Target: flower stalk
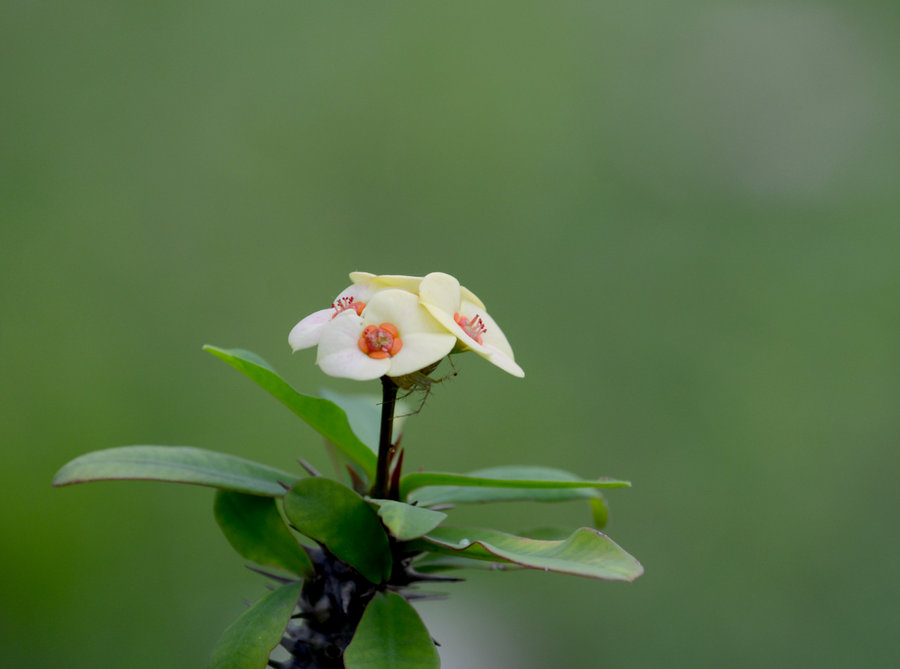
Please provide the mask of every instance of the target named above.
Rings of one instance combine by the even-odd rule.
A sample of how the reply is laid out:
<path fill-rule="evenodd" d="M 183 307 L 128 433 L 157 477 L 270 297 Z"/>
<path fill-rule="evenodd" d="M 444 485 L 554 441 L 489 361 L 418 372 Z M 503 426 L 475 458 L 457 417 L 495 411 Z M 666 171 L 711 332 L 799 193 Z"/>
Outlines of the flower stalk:
<path fill-rule="evenodd" d="M 398 386 L 389 376 L 385 375 L 381 377 L 382 387 L 382 406 L 380 426 L 378 457 L 376 468 L 376 476 L 375 481 L 370 492 L 370 496 L 377 499 L 387 499 L 389 494 L 389 484 L 390 464 L 392 460 L 394 446 L 392 437 L 394 413 L 398 391 Z"/>

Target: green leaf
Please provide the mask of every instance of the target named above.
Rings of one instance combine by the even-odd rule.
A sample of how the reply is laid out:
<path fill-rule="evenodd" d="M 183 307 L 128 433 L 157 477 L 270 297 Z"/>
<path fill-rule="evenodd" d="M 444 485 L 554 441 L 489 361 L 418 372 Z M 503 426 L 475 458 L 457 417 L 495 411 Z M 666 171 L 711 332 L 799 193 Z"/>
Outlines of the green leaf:
<path fill-rule="evenodd" d="M 232 547 L 242 556 L 259 564 L 279 567 L 301 576 L 313 572 L 312 564 L 306 552 L 297 541 L 284 522 L 273 498 L 219 490 L 214 501 L 214 514 L 217 522 Z"/>
<path fill-rule="evenodd" d="M 302 583 L 298 581 L 288 583 L 269 593 L 246 611 L 242 616 L 228 627 L 213 652 L 210 664 L 211 669 L 262 669 L 267 666 L 270 653 L 280 642 L 298 600 Z"/>
<path fill-rule="evenodd" d="M 344 654 L 345 669 L 439 669 L 440 659 L 430 634 L 415 610 L 403 597 L 395 593 L 377 593 L 367 607 L 354 636 Z"/>
<path fill-rule="evenodd" d="M 298 479 L 296 475 L 235 456 L 192 447 L 137 445 L 96 451 L 83 455 L 67 463 L 54 477 L 52 485 L 61 486 L 99 480 L 154 480 L 201 485 L 265 496 L 282 496 L 286 490 L 282 483 L 289 486 Z"/>
<path fill-rule="evenodd" d="M 356 436 L 375 453 L 377 453 L 380 429 L 381 404 L 381 397 L 374 395 L 354 395 L 341 393 L 328 388 L 319 389 L 319 395 L 323 398 L 334 403 L 345 412 L 350 426 Z"/>
<path fill-rule="evenodd" d="M 389 577 L 392 567 L 392 558 L 388 536 L 375 511 L 362 497 L 343 485 L 327 478 L 317 477 L 300 481 L 284 496 L 284 510 L 289 521 L 303 534 L 323 544 L 339 559 L 355 568 L 360 574 L 373 583 L 381 583 Z"/>
<path fill-rule="evenodd" d="M 380 430 L 382 395 L 366 394 L 362 395 L 341 393 L 329 388 L 322 388 L 318 391 L 322 397 L 335 403 L 345 412 L 352 430 L 362 442 L 377 454 Z M 395 442 L 401 434 L 405 416 L 411 412 L 408 406 L 402 399 L 397 399 L 395 405 L 395 416 L 393 422 L 393 438 Z"/>
<path fill-rule="evenodd" d="M 369 501 L 379 507 L 378 515 L 394 537 L 401 541 L 408 541 L 423 536 L 436 527 L 446 518 L 447 514 L 429 509 L 390 500 L 373 499 Z"/>
<path fill-rule="evenodd" d="M 572 531 L 569 529 L 563 529 L 558 527 L 543 526 L 539 527 L 533 527 L 526 530 L 519 531 L 518 535 L 524 538 L 544 540 L 550 540 L 557 541 L 566 539 Z"/>
<path fill-rule="evenodd" d="M 639 562 L 602 533 L 592 528 L 580 528 L 563 541 L 552 541 L 523 538 L 491 529 L 438 527 L 424 538 L 431 550 L 486 560 L 501 559 L 528 568 L 609 580 L 632 581 L 644 572 Z"/>
<path fill-rule="evenodd" d="M 332 443 L 350 460 L 360 466 L 370 479 L 374 479 L 377 458 L 376 454 L 355 435 L 344 411 L 333 402 L 326 399 L 304 395 L 294 389 L 269 366 L 267 362 L 252 352 L 236 349 L 227 350 L 207 345 L 202 348 L 223 360 L 261 386 Z"/>
<path fill-rule="evenodd" d="M 513 465 L 479 470 L 465 475 L 435 472 L 414 472 L 401 477 L 400 497 L 423 506 L 446 504 L 528 500 L 548 502 L 597 497 L 596 489 L 628 487 L 630 482 L 610 479 L 585 480 L 563 470 L 543 467 Z"/>

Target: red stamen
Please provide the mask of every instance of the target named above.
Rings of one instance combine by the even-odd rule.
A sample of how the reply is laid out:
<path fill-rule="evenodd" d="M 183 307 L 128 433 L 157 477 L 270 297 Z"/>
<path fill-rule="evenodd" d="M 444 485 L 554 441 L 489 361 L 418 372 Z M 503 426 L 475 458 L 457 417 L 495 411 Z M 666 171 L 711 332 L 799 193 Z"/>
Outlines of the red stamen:
<path fill-rule="evenodd" d="M 487 330 L 481 317 L 476 314 L 472 319 L 468 319 L 462 316 L 458 313 L 454 313 L 454 319 L 467 335 L 479 344 L 483 344 L 482 336 Z"/>
<path fill-rule="evenodd" d="M 366 304 L 360 301 L 356 301 L 354 297 L 348 296 L 335 301 L 332 306 L 335 311 L 331 318 L 333 318 L 343 311 L 349 309 L 353 309 L 360 316 L 366 305 Z"/>

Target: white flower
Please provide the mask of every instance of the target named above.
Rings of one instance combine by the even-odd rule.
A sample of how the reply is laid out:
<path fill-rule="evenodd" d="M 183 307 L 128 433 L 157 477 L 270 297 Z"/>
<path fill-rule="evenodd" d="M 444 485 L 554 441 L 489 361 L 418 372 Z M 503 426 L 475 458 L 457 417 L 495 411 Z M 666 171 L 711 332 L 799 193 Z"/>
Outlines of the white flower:
<path fill-rule="evenodd" d="M 472 350 L 509 373 L 522 378 L 524 371 L 515 362 L 512 350 L 502 331 L 488 313 L 480 299 L 450 275 L 438 272 L 422 277 L 399 275 L 376 275 L 364 272 L 350 273 L 353 284 L 339 294 L 330 308 L 316 311 L 299 322 L 289 333 L 289 343 L 294 351 L 318 345 L 317 363 L 330 375 L 362 380 L 376 378 L 386 374 L 394 378 L 417 372 L 435 364 L 453 350 Z"/>
<path fill-rule="evenodd" d="M 359 316 L 373 295 L 379 291 L 389 288 L 400 288 L 416 294 L 421 278 L 398 275 L 386 275 L 382 276 L 361 272 L 354 272 L 349 275 L 353 284 L 340 293 L 329 308 L 314 312 L 297 323 L 289 334 L 288 340 L 293 352 L 319 344 L 322 328 L 339 314 L 347 310 L 354 310 Z"/>
<path fill-rule="evenodd" d="M 519 377 L 524 377 L 524 372 L 514 360 L 514 354 L 504 334 L 487 312 L 482 302 L 472 293 L 460 285 L 457 279 L 447 274 L 436 272 L 428 275 L 422 279 L 418 287 L 419 301 L 439 323 L 455 336 L 462 347 L 474 351 L 505 371 Z"/>
<path fill-rule="evenodd" d="M 417 295 L 399 288 L 385 288 L 372 294 L 361 314 L 352 309 L 345 309 L 319 327 L 317 363 L 324 372 L 332 376 L 362 380 L 374 379 L 385 375 L 395 377 L 413 373 L 439 361 L 453 349 L 456 339 L 421 306 Z"/>

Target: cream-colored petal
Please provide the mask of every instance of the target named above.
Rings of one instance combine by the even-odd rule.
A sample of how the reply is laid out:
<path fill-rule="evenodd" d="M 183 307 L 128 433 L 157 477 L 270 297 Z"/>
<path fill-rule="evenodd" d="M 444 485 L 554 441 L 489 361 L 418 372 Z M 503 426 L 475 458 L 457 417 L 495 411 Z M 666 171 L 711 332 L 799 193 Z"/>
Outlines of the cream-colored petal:
<path fill-rule="evenodd" d="M 459 325 L 452 316 L 448 315 L 447 312 L 427 304 L 426 303 L 425 307 L 436 321 L 447 331 L 457 338 L 457 340 L 467 348 L 477 347 L 480 345 L 468 335 Z"/>
<path fill-rule="evenodd" d="M 352 312 L 347 312 L 328 322 L 322 329 L 317 354 L 317 363 L 324 372 L 332 376 L 357 380 L 375 379 L 387 373 L 390 368 L 390 359 L 374 359 L 363 353 L 358 347 L 358 341 L 364 327 L 363 319 Z"/>
<path fill-rule="evenodd" d="M 358 348 L 355 350 L 346 348 L 319 358 L 317 362 L 322 371 L 331 376 L 335 377 L 361 381 L 375 379 L 388 374 L 391 362 L 387 359 L 374 359 L 361 352 Z"/>
<path fill-rule="evenodd" d="M 350 279 L 356 284 L 370 284 L 375 290 L 379 290 L 389 288 L 396 288 L 417 294 L 419 285 L 422 279 L 421 277 L 408 276 L 404 275 L 376 275 L 365 272 L 351 272 Z"/>
<path fill-rule="evenodd" d="M 485 306 L 484 303 L 473 293 L 465 287 L 461 286 L 460 291 L 462 300 L 466 300 L 475 304 L 480 308 L 484 310 Z"/>
<path fill-rule="evenodd" d="M 510 374 L 520 377 L 524 377 L 524 372 L 519 365 L 515 363 L 513 352 L 505 336 L 492 317 L 482 308 L 478 308 L 476 304 L 464 299 L 460 307 L 460 315 L 471 320 L 477 316 L 481 318 L 486 330 L 482 335 L 482 343 L 480 344 L 469 336 L 454 320 L 451 326 L 442 321 L 459 339 L 460 343 Z"/>
<path fill-rule="evenodd" d="M 385 322 L 391 323 L 396 327 L 402 339 L 414 333 L 425 333 L 446 334 L 446 329 L 436 322 L 428 312 L 420 306 L 418 297 L 406 291 L 398 289 L 387 289 L 377 293 L 373 296 L 364 312 L 364 316 L 367 323 L 378 325 Z"/>
<path fill-rule="evenodd" d="M 456 337 L 446 332 L 440 333 L 413 333 L 401 338 L 403 343 L 401 350 L 391 358 L 389 376 L 402 376 L 417 371 L 443 359 L 453 348 L 456 342 Z"/>
<path fill-rule="evenodd" d="M 485 346 L 488 354 L 484 356 L 488 361 L 513 375 L 521 378 L 525 375 L 522 369 L 512 358 L 501 351 L 490 346 Z"/>
<path fill-rule="evenodd" d="M 425 306 L 435 320 L 457 339 L 458 343 L 466 350 L 472 350 L 486 357 L 487 351 L 478 342 L 466 333 L 453 317 L 443 310 L 435 307 L 427 303 Z"/>
<path fill-rule="evenodd" d="M 472 311 L 471 309 L 464 313 L 462 312 L 463 304 L 473 304 L 467 303 L 460 304 L 452 313 L 429 302 L 425 302 L 424 305 L 431 315 L 445 328 L 456 337 L 461 344 L 466 348 L 477 352 L 483 355 L 487 355 L 486 350 L 461 327 L 457 322 L 454 316 L 458 313 L 462 316 L 470 319 L 477 313 L 479 316 L 484 310 Z"/>
<path fill-rule="evenodd" d="M 437 309 L 451 318 L 459 309 L 461 300 L 460 295 L 460 284 L 456 278 L 444 273 L 437 272 L 426 275 L 419 287 L 419 300 L 433 315 Z"/>
<path fill-rule="evenodd" d="M 289 342 L 294 352 L 318 344 L 321 327 L 337 314 L 342 313 L 335 309 L 335 305 L 349 298 L 353 301 L 366 302 L 374 291 L 373 286 L 361 285 L 351 285 L 338 294 L 332 304 L 331 308 L 317 311 L 300 321 L 291 331 L 289 335 Z"/>
<path fill-rule="evenodd" d="M 329 308 L 315 312 L 304 318 L 293 327 L 289 334 L 288 341 L 293 351 L 296 351 L 314 346 L 319 342 L 321 330 L 326 323 L 331 320 L 333 313 L 333 309 Z"/>
<path fill-rule="evenodd" d="M 504 334 L 497 323 L 487 312 L 483 307 L 479 308 L 476 304 L 463 300 L 460 309 L 460 315 L 470 319 L 476 316 L 480 316 L 486 328 L 482 338 L 482 344 L 496 348 L 510 358 L 514 358 L 513 351 Z"/>
<path fill-rule="evenodd" d="M 357 284 L 365 282 L 375 277 L 376 275 L 366 272 L 354 271 L 349 274 L 349 277 L 354 284 Z"/>

